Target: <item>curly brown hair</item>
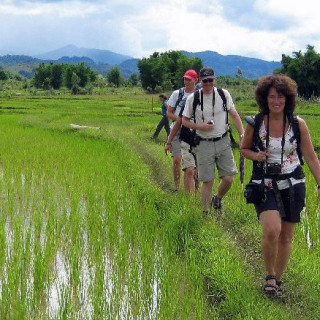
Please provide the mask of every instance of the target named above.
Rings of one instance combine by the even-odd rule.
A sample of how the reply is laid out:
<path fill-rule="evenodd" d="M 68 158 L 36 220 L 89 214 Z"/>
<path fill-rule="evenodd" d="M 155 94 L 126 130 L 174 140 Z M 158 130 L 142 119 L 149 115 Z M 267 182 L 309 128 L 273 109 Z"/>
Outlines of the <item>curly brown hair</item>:
<path fill-rule="evenodd" d="M 274 88 L 277 92 L 282 94 L 285 96 L 286 100 L 284 112 L 288 114 L 293 113 L 296 106 L 297 90 L 297 84 L 294 80 L 289 77 L 285 75 L 280 74 L 278 75 L 270 75 L 260 78 L 256 87 L 255 92 L 255 98 L 258 104 L 260 111 L 266 114 L 269 112 L 268 104 L 267 99 L 268 94 L 271 88 Z"/>

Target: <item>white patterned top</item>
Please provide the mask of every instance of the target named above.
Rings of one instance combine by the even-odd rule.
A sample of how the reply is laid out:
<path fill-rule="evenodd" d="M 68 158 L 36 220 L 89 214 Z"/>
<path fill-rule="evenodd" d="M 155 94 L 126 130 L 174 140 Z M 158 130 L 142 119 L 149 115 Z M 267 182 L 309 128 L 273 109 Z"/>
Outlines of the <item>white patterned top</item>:
<path fill-rule="evenodd" d="M 291 124 L 285 134 L 285 142 L 284 147 L 283 162 L 281 166 L 281 174 L 288 174 L 292 172 L 300 165 L 300 161 L 297 152 L 297 142 L 295 138 L 291 143 L 290 139 L 294 136 L 293 130 Z M 281 164 L 281 155 L 282 149 L 281 145 L 282 137 L 276 138 L 269 136 L 269 145 L 268 150 L 270 154 L 267 161 L 269 163 L 277 163 Z M 266 140 L 267 132 L 264 121 L 261 126 L 259 131 L 259 135 L 263 143 L 264 147 L 266 147 Z M 279 190 L 289 188 L 289 182 L 286 180 L 278 180 L 277 183 Z M 290 178 L 291 182 L 293 185 L 298 183 L 305 182 L 305 179 L 298 179 Z M 268 188 L 272 188 L 272 179 L 265 178 L 265 184 Z M 253 182 L 261 183 L 261 180 L 253 180 Z"/>

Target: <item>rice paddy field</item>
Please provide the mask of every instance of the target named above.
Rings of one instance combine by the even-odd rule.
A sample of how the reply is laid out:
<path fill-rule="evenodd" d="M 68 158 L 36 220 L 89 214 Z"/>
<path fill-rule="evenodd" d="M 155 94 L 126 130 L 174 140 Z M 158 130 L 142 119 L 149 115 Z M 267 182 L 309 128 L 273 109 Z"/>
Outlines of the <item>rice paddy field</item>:
<path fill-rule="evenodd" d="M 202 218 L 199 195 L 192 196 L 173 192 L 170 156 L 166 156 L 164 151 L 165 131 L 161 132 L 157 142 L 150 139 L 161 116 L 158 95 L 147 95 L 139 89 L 122 89 L 99 91 L 89 96 L 75 96 L 64 93 L 22 91 L 18 92 L 0 92 L 0 319 L 156 319 L 171 320 L 182 319 L 320 319 L 320 242 L 319 237 L 320 219 L 315 182 L 305 164 L 307 180 L 307 201 L 301 223 L 297 226 L 291 259 L 283 279 L 285 295 L 282 299 L 270 299 L 261 293 L 264 274 L 260 250 L 261 232 L 253 207 L 245 203 L 242 185 L 238 176 L 224 201 L 222 213 L 212 212 L 206 220 Z M 320 147 L 319 121 L 320 113 L 319 103 L 301 102 L 296 110 L 308 123 L 316 150 Z M 250 91 L 230 88 L 242 118 L 257 111 Z M 246 162 L 245 182 L 249 180 L 251 162 Z M 70 124 L 93 127 L 79 130 L 73 129 Z M 234 149 L 235 159 L 239 160 L 239 149 Z"/>

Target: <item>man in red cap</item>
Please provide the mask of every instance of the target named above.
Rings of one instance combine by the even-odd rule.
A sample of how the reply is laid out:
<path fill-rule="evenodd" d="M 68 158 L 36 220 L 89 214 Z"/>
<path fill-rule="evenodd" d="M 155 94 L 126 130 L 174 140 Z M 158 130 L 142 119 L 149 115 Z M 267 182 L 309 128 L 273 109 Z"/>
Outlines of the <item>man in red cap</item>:
<path fill-rule="evenodd" d="M 195 86 L 198 80 L 198 76 L 196 70 L 190 69 L 183 74 L 184 87 L 174 91 L 171 95 L 167 103 L 168 106 L 167 113 L 168 118 L 172 119 L 171 129 L 166 144 L 165 149 L 166 153 L 171 150 L 173 161 L 173 172 L 175 187 L 175 191 L 179 190 L 180 182 L 181 160 L 182 162 L 182 169 L 184 172 L 184 188 L 187 193 L 194 193 L 196 184 L 195 175 L 195 170 L 196 166 L 195 162 L 195 158 L 191 150 L 190 145 L 179 139 L 182 120 L 182 115 L 187 97 L 195 91 Z"/>

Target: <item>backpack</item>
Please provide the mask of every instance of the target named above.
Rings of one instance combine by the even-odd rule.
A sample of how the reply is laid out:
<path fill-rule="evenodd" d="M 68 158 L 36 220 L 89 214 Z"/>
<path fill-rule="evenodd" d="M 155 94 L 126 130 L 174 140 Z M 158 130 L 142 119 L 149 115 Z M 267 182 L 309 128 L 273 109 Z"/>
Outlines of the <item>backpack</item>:
<path fill-rule="evenodd" d="M 232 131 L 230 126 L 229 125 L 228 120 L 228 116 L 227 103 L 224 91 L 222 88 L 217 88 L 217 90 L 222 100 L 223 104 L 223 108 L 226 113 L 226 124 L 228 127 L 228 129 L 232 146 L 238 145 L 237 144 L 232 134 Z M 193 109 L 193 117 L 195 122 L 195 111 L 198 105 L 201 105 L 201 110 L 203 110 L 203 92 L 201 89 L 194 92 Z M 190 138 L 196 134 L 196 132 L 191 132 L 192 130 L 184 126 L 181 126 L 180 140 L 184 141 L 190 144 Z M 215 90 L 213 90 L 213 100 L 212 104 L 214 109 L 215 97 Z M 200 93 L 201 95 L 201 101 L 200 98 Z"/>

